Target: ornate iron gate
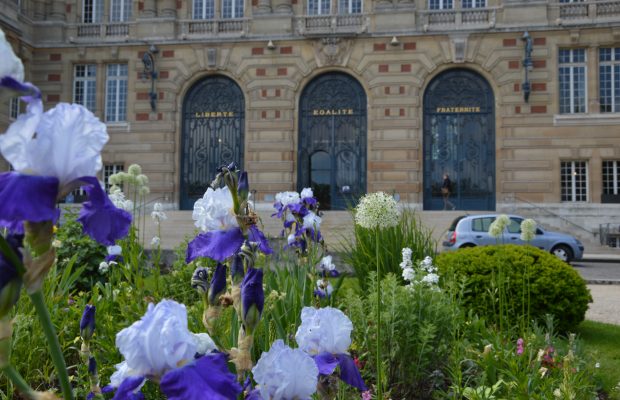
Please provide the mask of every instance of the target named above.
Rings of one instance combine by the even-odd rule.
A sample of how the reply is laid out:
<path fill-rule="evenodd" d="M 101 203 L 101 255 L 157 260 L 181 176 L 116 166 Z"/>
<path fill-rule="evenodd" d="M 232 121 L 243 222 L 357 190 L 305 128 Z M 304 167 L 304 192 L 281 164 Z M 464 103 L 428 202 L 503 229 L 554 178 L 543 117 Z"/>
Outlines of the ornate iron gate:
<path fill-rule="evenodd" d="M 180 209 L 192 209 L 195 201 L 202 196 L 215 176 L 217 169 L 234 161 L 241 167 L 243 166 L 244 144 L 244 96 L 239 86 L 229 78 L 221 76 L 213 76 L 196 83 L 188 92 L 184 100 L 183 107 L 180 200 Z"/>
<path fill-rule="evenodd" d="M 298 155 L 298 190 L 311 186 L 323 210 L 341 210 L 356 202 L 359 197 L 366 193 L 366 146 L 367 128 L 366 95 L 360 84 L 354 78 L 342 73 L 329 73 L 320 76 L 311 81 L 302 93 L 300 104 L 299 140 Z"/>
<path fill-rule="evenodd" d="M 444 206 L 441 189 L 444 174 L 448 174 L 452 182 L 450 201 L 456 205 L 457 209 L 468 210 L 495 210 L 495 136 L 494 97 L 491 87 L 485 79 L 473 71 L 462 69 L 455 69 L 444 72 L 433 79 L 426 90 L 424 97 L 424 136 L 423 140 L 424 158 L 424 210 L 441 210 Z"/>

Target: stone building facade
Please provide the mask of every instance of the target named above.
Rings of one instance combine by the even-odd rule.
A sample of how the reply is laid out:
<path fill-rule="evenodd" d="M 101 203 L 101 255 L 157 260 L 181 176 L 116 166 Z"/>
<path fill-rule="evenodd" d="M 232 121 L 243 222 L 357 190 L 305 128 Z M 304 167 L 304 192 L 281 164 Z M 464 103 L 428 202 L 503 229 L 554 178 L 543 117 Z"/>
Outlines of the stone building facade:
<path fill-rule="evenodd" d="M 80 1 L 0 0 L 0 25 L 26 65 L 27 78 L 43 90 L 46 109 L 59 102 L 82 102 L 108 124 L 110 140 L 102 154 L 107 174 L 138 162 L 151 180 L 151 196 L 175 209 L 187 209 L 210 181 L 216 165 L 235 159 L 248 171 L 257 203 L 271 203 L 276 192 L 313 185 L 327 207 L 339 210 L 362 193 L 381 190 L 395 193 L 401 201 L 425 210 L 442 209 L 441 186 L 443 174 L 449 174 L 453 183 L 451 200 L 460 210 L 502 210 L 519 205 L 544 208 L 569 218 L 597 216 L 600 221 L 610 220 L 620 199 L 620 0 L 589 0 L 570 2 L 550 0 L 192 0 L 84 0 Z M 0 129 L 8 125 L 15 103 L 0 108 Z"/>

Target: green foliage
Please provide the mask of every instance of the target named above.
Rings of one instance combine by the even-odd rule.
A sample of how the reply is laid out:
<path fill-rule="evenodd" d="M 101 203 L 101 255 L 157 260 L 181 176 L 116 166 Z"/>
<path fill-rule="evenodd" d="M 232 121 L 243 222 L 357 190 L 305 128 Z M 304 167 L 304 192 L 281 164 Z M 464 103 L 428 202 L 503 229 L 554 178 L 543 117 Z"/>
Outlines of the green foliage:
<path fill-rule="evenodd" d="M 553 324 L 550 317 L 545 330 L 535 325 L 522 335 L 522 351 L 518 351 L 517 339 L 513 331 L 502 331 L 484 328 L 484 320 L 478 320 L 473 324 L 467 324 L 455 346 L 449 368 L 451 384 L 448 390 L 436 393 L 437 398 L 459 398 L 464 397 L 471 400 L 496 399 L 538 400 L 557 399 L 597 399 L 593 376 L 594 364 L 583 352 L 583 343 L 572 335 L 568 340 L 554 335 Z"/>
<path fill-rule="evenodd" d="M 420 260 L 427 256 L 434 256 L 436 248 L 431 231 L 424 227 L 413 209 L 404 209 L 397 226 L 385 229 L 379 231 L 379 252 L 381 277 L 391 272 L 400 277 L 401 273 L 400 264 L 402 260 L 402 249 L 408 246 L 412 251 L 412 260 Z M 354 224 L 354 243 L 342 242 L 341 244 L 344 263 L 352 266 L 362 289 L 367 289 L 369 280 L 369 273 L 376 270 L 376 232 L 362 227 Z"/>
<path fill-rule="evenodd" d="M 381 335 L 384 371 L 387 381 L 385 387 L 390 389 L 391 398 L 428 399 L 436 385 L 443 385 L 442 372 L 449 355 L 455 330 L 461 322 L 461 316 L 457 305 L 447 293 L 420 286 L 413 289 L 403 286 L 395 275 L 389 274 L 381 281 L 382 298 Z M 353 323 L 353 347 L 364 365 L 362 372 L 368 383 L 376 373 L 375 359 L 376 321 L 377 310 L 374 274 L 370 274 L 369 293 L 365 296 L 348 291 L 342 305 Z"/>
<path fill-rule="evenodd" d="M 564 332 L 574 329 L 584 319 L 588 304 L 592 299 L 584 281 L 571 266 L 559 260 L 553 255 L 531 246 L 497 245 L 461 249 L 455 252 L 442 253 L 434 260 L 442 276 L 452 277 L 458 281 L 465 280 L 467 284 L 463 300 L 464 307 L 491 321 L 508 326 L 527 326 L 531 320 L 542 321 L 548 313 L 556 318 L 558 331 Z"/>
<path fill-rule="evenodd" d="M 56 238 L 59 244 L 56 249 L 57 259 L 57 266 L 61 271 L 66 268 L 71 259 L 75 258 L 75 266 L 83 268 L 83 272 L 75 282 L 77 290 L 89 290 L 94 283 L 98 282 L 102 282 L 106 279 L 98 272 L 99 265 L 105 258 L 107 254 L 106 248 L 95 241 L 83 233 L 82 224 L 77 221 L 77 215 L 72 209 L 68 208 L 63 216 L 64 221 L 58 227 L 56 234 Z"/>
<path fill-rule="evenodd" d="M 609 399 L 620 400 L 620 384 L 618 376 L 618 371 L 620 371 L 620 346 L 618 346 L 618 338 L 620 338 L 620 326 L 590 321 L 584 321 L 578 328 L 576 332 L 587 345 L 586 349 L 597 367 L 595 371 L 603 389 L 608 393 Z"/>

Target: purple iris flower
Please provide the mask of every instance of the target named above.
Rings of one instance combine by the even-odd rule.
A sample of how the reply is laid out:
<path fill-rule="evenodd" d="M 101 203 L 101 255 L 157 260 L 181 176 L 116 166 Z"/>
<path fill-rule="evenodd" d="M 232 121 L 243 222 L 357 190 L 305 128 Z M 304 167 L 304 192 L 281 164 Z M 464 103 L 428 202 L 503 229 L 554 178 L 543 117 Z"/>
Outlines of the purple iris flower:
<path fill-rule="evenodd" d="M 245 239 L 240 228 L 236 227 L 231 229 L 222 231 L 218 230 L 201 233 L 192 240 L 188 245 L 186 256 L 186 262 L 188 263 L 199 257 L 208 257 L 220 262 L 236 253 L 241 247 Z"/>
<path fill-rule="evenodd" d="M 367 388 L 355 363 L 351 356 L 347 354 L 333 354 L 326 352 L 324 352 L 313 357 L 321 375 L 331 375 L 338 366 L 340 367 L 339 378 L 344 382 L 362 391 L 366 391 Z"/>
<path fill-rule="evenodd" d="M 240 173 L 237 190 L 240 197 L 245 200 L 248 197 L 249 189 L 248 175 L 246 171 L 244 171 Z"/>
<path fill-rule="evenodd" d="M 241 284 L 242 318 L 246 332 L 252 332 L 259 322 L 261 317 L 264 305 L 263 276 L 263 269 L 249 268 Z"/>
<path fill-rule="evenodd" d="M 12 172 L 0 173 L 0 226 L 8 227 L 11 232 L 18 233 L 23 233 L 23 221 L 41 222 L 49 220 L 56 221 L 58 214 L 56 207 L 56 200 L 58 193 L 59 181 L 56 177 L 28 175 Z"/>
<path fill-rule="evenodd" d="M 226 291 L 226 267 L 224 264 L 218 263 L 213 274 L 211 281 L 209 290 L 208 299 L 210 305 L 216 305 L 218 301 L 220 295 Z"/>
<path fill-rule="evenodd" d="M 243 258 L 238 254 L 234 254 L 231 264 L 231 275 L 233 283 L 237 284 L 243 280 L 245 274 L 243 262 Z"/>
<path fill-rule="evenodd" d="M 125 379 L 116 390 L 115 394 L 112 400 L 145 400 L 144 396 L 140 390 L 146 379 L 142 376 L 132 376 Z M 102 388 L 102 393 L 109 393 L 115 390 L 113 387 L 108 385 Z"/>
<path fill-rule="evenodd" d="M 41 93 L 39 89 L 31 83 L 27 82 L 21 82 L 9 76 L 5 76 L 0 78 L 0 87 L 11 91 L 16 93 L 21 96 L 23 100 L 28 101 L 36 100 L 37 99 L 41 99 Z"/>
<path fill-rule="evenodd" d="M 204 399 L 221 400 L 235 400 L 242 391 L 240 384 L 236 381 L 236 377 L 228 369 L 226 361 L 226 355 L 222 353 L 215 353 L 200 357 L 195 361 L 180 368 L 172 369 L 163 376 L 160 383 L 160 388 L 169 400 L 200 400 Z"/>
<path fill-rule="evenodd" d="M 258 243 L 258 247 L 260 251 L 267 255 L 272 254 L 273 250 L 271 248 L 267 239 L 264 234 L 260 231 L 256 225 L 251 225 L 248 230 L 248 239 L 250 242 L 254 242 Z"/>
<path fill-rule="evenodd" d="M 19 276 L 16 266 L 12 264 L 4 254 L 0 251 L 0 318 L 5 316 L 11 309 L 15 305 L 18 300 L 22 284 L 22 280 Z M 19 249 L 22 245 L 23 237 L 22 235 L 17 235 L 9 234 L 5 239 L 8 244 L 20 260 L 22 260 L 22 255 Z"/>
<path fill-rule="evenodd" d="M 83 340 L 89 340 L 91 339 L 95 329 L 95 316 L 96 306 L 87 304 L 83 312 L 80 323 L 80 334 Z"/>

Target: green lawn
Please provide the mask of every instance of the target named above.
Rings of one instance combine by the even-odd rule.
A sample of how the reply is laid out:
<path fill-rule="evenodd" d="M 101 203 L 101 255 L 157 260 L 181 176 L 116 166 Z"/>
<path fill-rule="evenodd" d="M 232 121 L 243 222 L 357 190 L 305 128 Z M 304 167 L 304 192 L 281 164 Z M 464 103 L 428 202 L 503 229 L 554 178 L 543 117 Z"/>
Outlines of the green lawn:
<path fill-rule="evenodd" d="M 609 399 L 620 400 L 620 326 L 590 321 L 585 321 L 578 327 L 577 333 L 585 343 L 586 350 L 591 353 L 594 360 L 600 364 L 599 373 L 599 377 L 604 390 L 610 395 Z"/>

